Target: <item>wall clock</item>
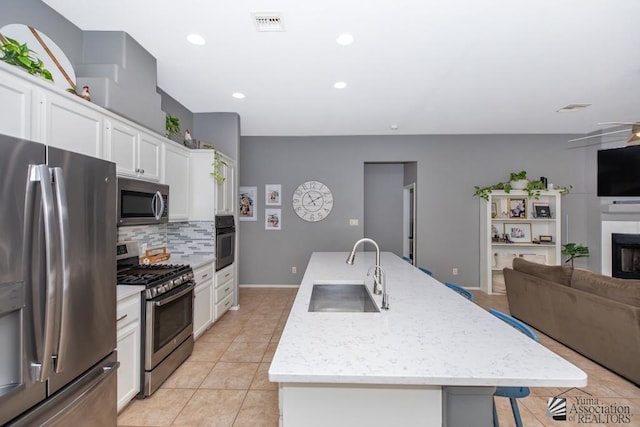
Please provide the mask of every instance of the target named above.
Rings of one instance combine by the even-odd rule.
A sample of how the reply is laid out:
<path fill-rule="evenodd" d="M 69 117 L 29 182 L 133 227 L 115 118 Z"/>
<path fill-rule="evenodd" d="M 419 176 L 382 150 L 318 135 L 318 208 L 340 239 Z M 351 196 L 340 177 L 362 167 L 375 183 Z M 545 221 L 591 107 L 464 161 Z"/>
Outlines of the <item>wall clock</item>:
<path fill-rule="evenodd" d="M 313 181 L 307 181 L 300 185 L 295 191 L 293 195 L 292 203 L 294 210 L 299 217 L 308 222 L 316 222 L 322 220 L 328 216 L 332 209 L 333 205 L 333 196 L 331 191 L 327 186 L 320 182 L 311 180 Z"/>

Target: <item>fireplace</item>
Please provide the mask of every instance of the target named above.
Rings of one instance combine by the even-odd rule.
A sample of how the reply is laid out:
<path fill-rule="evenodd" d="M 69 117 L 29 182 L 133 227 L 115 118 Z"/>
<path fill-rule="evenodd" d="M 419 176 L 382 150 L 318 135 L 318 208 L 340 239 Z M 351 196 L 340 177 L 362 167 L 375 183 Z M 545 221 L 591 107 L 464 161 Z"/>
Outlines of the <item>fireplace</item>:
<path fill-rule="evenodd" d="M 640 234 L 631 234 L 611 233 L 612 260 L 612 277 L 631 279 L 640 279 Z"/>

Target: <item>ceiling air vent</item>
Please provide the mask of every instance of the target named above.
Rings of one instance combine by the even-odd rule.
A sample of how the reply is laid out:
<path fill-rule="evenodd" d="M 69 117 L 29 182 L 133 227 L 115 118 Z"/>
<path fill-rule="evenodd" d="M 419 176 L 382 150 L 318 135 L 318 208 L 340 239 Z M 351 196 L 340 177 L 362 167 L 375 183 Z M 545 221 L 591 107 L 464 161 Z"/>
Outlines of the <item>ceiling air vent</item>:
<path fill-rule="evenodd" d="M 251 15 L 255 25 L 258 32 L 280 32 L 284 31 L 284 26 L 280 12 L 255 12 L 250 14 Z"/>

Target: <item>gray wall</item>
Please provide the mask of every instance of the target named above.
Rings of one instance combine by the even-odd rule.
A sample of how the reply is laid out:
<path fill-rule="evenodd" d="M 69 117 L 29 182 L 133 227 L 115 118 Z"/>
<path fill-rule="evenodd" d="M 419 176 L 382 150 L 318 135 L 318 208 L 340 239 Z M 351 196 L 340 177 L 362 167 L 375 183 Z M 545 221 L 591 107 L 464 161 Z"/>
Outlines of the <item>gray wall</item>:
<path fill-rule="evenodd" d="M 82 30 L 52 9 L 40 0 L 3 0 L 0 16 L 0 27 L 6 25 L 15 23 L 29 25 L 42 31 L 62 49 L 73 64 L 81 63 L 82 57 Z"/>
<path fill-rule="evenodd" d="M 355 240 L 364 236 L 364 163 L 417 161 L 417 265 L 428 266 L 440 281 L 453 280 L 465 286 L 479 286 L 479 199 L 472 196 L 474 185 L 487 185 L 508 179 L 509 172 L 525 169 L 533 179 L 544 175 L 557 185 L 573 185 L 572 193 L 564 197 L 564 213 L 570 215 L 569 240 L 588 244 L 586 224 L 585 174 L 595 174 L 595 170 L 586 170 L 584 149 L 567 150 L 567 141 L 574 135 L 449 135 L 443 136 L 267 137 L 240 137 L 240 185 L 258 186 L 257 222 L 241 222 L 239 255 L 240 265 L 239 280 L 241 284 L 299 284 L 310 255 L 313 251 L 349 251 Z M 299 184 L 310 179 L 322 181 L 334 192 L 335 207 L 329 217 L 319 223 L 307 223 L 296 216 L 291 207 L 291 194 Z M 264 231 L 264 184 L 282 184 L 283 194 L 282 217 L 282 231 Z M 349 218 L 359 218 L 359 227 L 349 227 Z M 451 273 L 453 267 L 459 268 L 459 275 L 454 277 Z M 298 274 L 291 274 L 291 266 L 296 266 Z"/>
<path fill-rule="evenodd" d="M 402 257 L 403 217 L 403 201 L 404 163 L 366 163 L 364 167 L 364 197 L 363 230 L 365 236 L 373 239 L 386 251 L 392 252 Z"/>
<path fill-rule="evenodd" d="M 88 84 L 91 90 L 92 102 L 126 117 L 159 133 L 164 134 L 165 124 L 165 115 L 161 108 L 160 96 L 156 90 L 157 78 L 156 61 L 154 57 L 126 33 L 117 31 L 83 31 L 40 0 L 7 0 L 2 3 L 2 12 L 0 16 L 0 27 L 8 24 L 19 23 L 32 26 L 43 32 L 61 48 L 74 66 L 78 88 Z"/>
<path fill-rule="evenodd" d="M 188 128 L 193 138 L 197 138 L 194 134 L 194 114 L 180 103 L 161 89 L 159 87 L 158 92 L 161 97 L 161 107 L 163 111 L 175 117 L 179 117 L 181 133 L 178 137 L 171 138 L 177 142 L 182 143 L 184 138 L 184 133 Z"/>
<path fill-rule="evenodd" d="M 193 118 L 194 138 L 210 143 L 220 151 L 238 161 L 239 157 L 238 147 L 240 136 L 240 116 L 236 113 L 229 113 L 223 112 L 221 113 L 195 113 Z"/>

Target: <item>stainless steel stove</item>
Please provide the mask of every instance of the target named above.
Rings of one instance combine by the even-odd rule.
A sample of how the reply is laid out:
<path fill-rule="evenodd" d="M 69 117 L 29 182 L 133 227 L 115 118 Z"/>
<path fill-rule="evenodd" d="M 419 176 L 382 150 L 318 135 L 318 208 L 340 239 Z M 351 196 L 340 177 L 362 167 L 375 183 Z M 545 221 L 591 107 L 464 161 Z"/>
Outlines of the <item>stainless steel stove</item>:
<path fill-rule="evenodd" d="M 150 396 L 193 351 L 193 304 L 195 283 L 192 269 L 189 265 L 169 264 L 159 264 L 145 265 L 139 263 L 139 250 L 136 242 L 122 242 L 117 244 L 117 285 L 138 285 L 145 286 L 142 313 L 142 346 L 141 353 L 142 367 L 141 390 L 140 397 Z"/>

